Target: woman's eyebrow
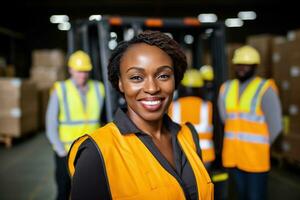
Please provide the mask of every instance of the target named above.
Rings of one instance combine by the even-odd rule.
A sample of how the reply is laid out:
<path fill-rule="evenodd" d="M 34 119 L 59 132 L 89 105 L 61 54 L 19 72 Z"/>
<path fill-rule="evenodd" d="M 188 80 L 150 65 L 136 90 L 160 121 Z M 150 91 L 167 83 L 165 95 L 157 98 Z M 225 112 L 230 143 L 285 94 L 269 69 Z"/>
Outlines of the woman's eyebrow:
<path fill-rule="evenodd" d="M 129 67 L 131 68 L 127 69 L 126 73 L 127 72 L 131 70 L 133 70 L 144 71 L 144 69 L 139 67 Z"/>
<path fill-rule="evenodd" d="M 173 71 L 174 71 L 174 68 L 170 66 L 164 65 L 166 66 L 162 66 L 157 69 L 157 71 L 162 71 L 167 69 Z"/>

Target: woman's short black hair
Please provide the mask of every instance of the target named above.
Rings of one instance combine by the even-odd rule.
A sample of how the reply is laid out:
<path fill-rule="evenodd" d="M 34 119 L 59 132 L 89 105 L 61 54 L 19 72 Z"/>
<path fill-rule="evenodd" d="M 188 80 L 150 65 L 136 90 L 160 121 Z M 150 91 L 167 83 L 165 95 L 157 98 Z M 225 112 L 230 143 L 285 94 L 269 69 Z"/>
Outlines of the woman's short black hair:
<path fill-rule="evenodd" d="M 109 60 L 108 69 L 108 78 L 115 89 L 120 92 L 118 84 L 120 75 L 120 62 L 124 54 L 128 48 L 134 44 L 141 43 L 145 43 L 149 45 L 155 46 L 159 48 L 168 54 L 171 58 L 174 66 L 175 86 L 176 89 L 183 77 L 185 71 L 187 67 L 186 57 L 180 47 L 178 43 L 167 35 L 158 31 L 154 31 L 148 30 L 139 34 L 132 39 L 128 41 L 124 41 L 119 43 L 117 47 L 113 52 Z"/>

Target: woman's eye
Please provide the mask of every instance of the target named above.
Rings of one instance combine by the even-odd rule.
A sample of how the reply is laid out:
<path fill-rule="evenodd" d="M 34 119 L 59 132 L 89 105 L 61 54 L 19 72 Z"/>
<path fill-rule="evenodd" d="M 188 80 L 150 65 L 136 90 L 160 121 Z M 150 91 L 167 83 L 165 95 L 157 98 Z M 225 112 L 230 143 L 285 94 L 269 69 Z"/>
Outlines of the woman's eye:
<path fill-rule="evenodd" d="M 130 80 L 138 81 L 142 80 L 142 77 L 138 76 L 133 76 L 129 78 L 131 79 Z"/>
<path fill-rule="evenodd" d="M 162 74 L 161 76 L 160 74 L 158 78 L 164 80 L 166 80 L 171 76 L 167 74 Z"/>

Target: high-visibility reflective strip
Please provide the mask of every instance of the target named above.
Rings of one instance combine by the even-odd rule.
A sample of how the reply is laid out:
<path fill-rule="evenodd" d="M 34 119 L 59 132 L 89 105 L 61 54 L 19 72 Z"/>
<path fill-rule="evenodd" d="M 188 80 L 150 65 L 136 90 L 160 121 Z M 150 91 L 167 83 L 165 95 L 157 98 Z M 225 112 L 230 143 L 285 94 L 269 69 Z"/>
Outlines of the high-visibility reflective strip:
<path fill-rule="evenodd" d="M 230 113 L 226 115 L 227 118 L 232 120 L 235 119 L 241 119 L 253 122 L 262 123 L 266 122 L 265 121 L 265 117 L 263 116 L 258 116 L 254 114 L 248 113 Z"/>
<path fill-rule="evenodd" d="M 173 103 L 173 108 L 172 117 L 173 121 L 180 124 L 181 123 L 181 119 L 180 106 L 179 101 L 178 103 L 177 101 Z"/>
<path fill-rule="evenodd" d="M 229 176 L 228 173 L 224 172 L 223 173 L 217 174 L 213 174 L 212 177 L 213 182 L 217 182 L 226 181 L 227 180 Z"/>
<path fill-rule="evenodd" d="M 212 149 L 214 146 L 212 140 L 210 140 L 200 139 L 199 144 L 200 142 L 200 146 L 202 150 L 208 149 Z"/>
<path fill-rule="evenodd" d="M 66 120 L 69 121 L 70 121 L 70 114 L 68 106 L 67 93 L 66 89 L 65 82 L 61 82 L 61 87 L 63 94 L 64 109 L 66 114 Z"/>
<path fill-rule="evenodd" d="M 235 136 L 236 134 L 229 132 L 225 132 L 225 133 L 224 137 L 228 139 L 234 139 L 237 137 Z"/>
<path fill-rule="evenodd" d="M 196 129 L 198 133 L 212 132 L 213 131 L 213 127 L 209 125 L 209 118 L 208 120 L 209 110 L 208 103 L 206 102 L 202 102 L 200 116 L 201 122 L 199 124 L 195 125 L 195 129 Z"/>
<path fill-rule="evenodd" d="M 269 144 L 269 138 L 261 135 L 256 135 L 245 133 L 239 133 L 238 135 L 239 139 L 244 141 L 256 143 Z"/>
<path fill-rule="evenodd" d="M 225 134 L 225 138 L 228 139 L 237 139 L 248 142 L 257 143 L 265 144 L 269 144 L 269 138 L 265 136 L 259 135 L 255 135 L 247 133 L 239 133 L 235 134 L 230 132 L 226 132 Z"/>
<path fill-rule="evenodd" d="M 256 112 L 256 108 L 258 101 L 258 97 L 261 90 L 266 81 L 264 80 L 262 80 L 259 85 L 253 98 L 251 104 L 251 112 L 254 113 Z"/>
<path fill-rule="evenodd" d="M 97 120 L 87 120 L 89 121 L 83 120 L 79 120 L 81 121 L 64 121 L 59 123 L 62 125 L 74 125 L 89 124 L 97 124 L 100 122 Z"/>
<path fill-rule="evenodd" d="M 206 102 L 202 102 L 201 112 L 199 114 L 199 119 L 201 119 L 201 122 L 198 124 L 194 125 L 195 128 L 197 132 L 201 134 L 202 133 L 212 132 L 213 130 L 213 126 L 209 124 L 208 116 L 209 110 L 208 103 Z M 173 105 L 172 119 L 177 123 L 182 123 L 181 120 L 181 112 L 180 103 L 178 102 L 174 102 Z"/>

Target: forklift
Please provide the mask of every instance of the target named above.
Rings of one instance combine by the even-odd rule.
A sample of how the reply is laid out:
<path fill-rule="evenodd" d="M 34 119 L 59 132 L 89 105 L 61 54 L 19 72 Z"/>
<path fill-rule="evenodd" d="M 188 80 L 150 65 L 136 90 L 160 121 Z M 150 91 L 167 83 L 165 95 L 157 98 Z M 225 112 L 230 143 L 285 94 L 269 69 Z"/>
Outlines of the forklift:
<path fill-rule="evenodd" d="M 125 40 L 129 40 L 139 33 L 145 30 L 157 30 L 169 35 L 180 44 L 187 57 L 188 68 L 200 69 L 201 66 L 209 64 L 214 68 L 214 90 L 213 109 L 214 139 L 216 158 L 214 166 L 214 170 L 210 173 L 215 186 L 215 199 L 228 199 L 228 175 L 222 167 L 221 160 L 221 153 L 223 137 L 223 126 L 219 117 L 217 103 L 218 90 L 223 82 L 227 79 L 227 64 L 225 44 L 225 27 L 223 22 L 205 23 L 198 20 L 198 18 L 189 17 L 183 18 L 158 18 L 118 16 L 102 16 L 100 20 L 78 20 L 71 22 L 71 28 L 68 32 L 68 49 L 67 56 L 73 52 L 80 49 L 86 52 L 91 56 L 92 62 L 94 67 L 90 74 L 92 79 L 98 80 L 104 83 L 106 93 L 105 104 L 105 116 L 103 121 L 108 122 L 114 120 L 114 114 L 117 108 L 126 102 L 119 93 L 114 90 L 108 80 L 107 71 L 108 60 L 112 51 L 114 50 L 119 42 Z"/>

